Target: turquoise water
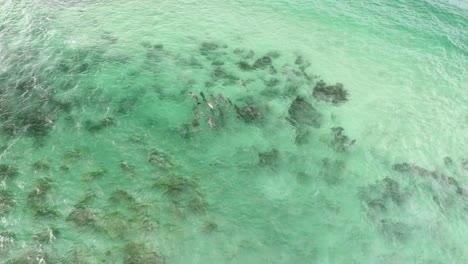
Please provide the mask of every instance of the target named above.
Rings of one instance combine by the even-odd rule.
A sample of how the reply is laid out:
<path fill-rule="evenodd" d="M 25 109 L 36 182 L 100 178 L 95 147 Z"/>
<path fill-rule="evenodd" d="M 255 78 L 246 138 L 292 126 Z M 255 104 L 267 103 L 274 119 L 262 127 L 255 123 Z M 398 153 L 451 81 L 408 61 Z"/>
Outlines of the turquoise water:
<path fill-rule="evenodd" d="M 0 6 L 0 263 L 468 263 L 468 222 L 468 5 L 463 1 L 353 1 L 278 0 L 268 1 L 113 1 L 3 0 Z M 214 107 L 212 112 L 199 93 L 203 92 Z M 240 110 L 218 98 L 219 92 Z M 195 92 L 199 105 L 188 95 Z M 209 98 L 212 93 L 217 99 L 217 105 Z M 216 129 L 207 123 L 213 117 Z M 326 83 L 323 91 L 320 80 Z"/>

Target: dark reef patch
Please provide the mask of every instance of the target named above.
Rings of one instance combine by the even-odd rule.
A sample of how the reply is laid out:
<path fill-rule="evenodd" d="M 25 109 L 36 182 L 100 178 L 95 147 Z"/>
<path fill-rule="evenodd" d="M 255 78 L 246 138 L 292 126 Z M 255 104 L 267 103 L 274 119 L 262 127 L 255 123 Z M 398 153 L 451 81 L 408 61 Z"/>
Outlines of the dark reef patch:
<path fill-rule="evenodd" d="M 242 70 L 243 71 L 250 71 L 254 69 L 248 62 L 244 61 L 241 61 L 237 62 L 237 64 L 238 68 Z"/>
<path fill-rule="evenodd" d="M 124 251 L 124 257 L 123 262 L 126 264 L 165 264 L 166 262 L 164 257 L 157 252 L 149 250 L 145 244 L 141 243 L 134 242 L 130 242 L 125 246 Z"/>
<path fill-rule="evenodd" d="M 8 178 L 12 178 L 18 175 L 19 173 L 18 169 L 15 167 L 8 165 L 4 164 L 0 164 L 0 179 L 4 180 Z"/>
<path fill-rule="evenodd" d="M 169 155 L 168 155 L 162 151 L 157 149 L 155 149 L 150 153 L 148 161 L 156 167 L 158 168 L 165 169 L 169 169 L 173 167 L 173 165 L 170 159 Z"/>
<path fill-rule="evenodd" d="M 442 185 L 453 188 L 457 194 L 468 198 L 468 191 L 464 188 L 461 185 L 455 178 L 446 175 L 437 171 L 431 171 L 415 164 L 412 164 L 404 162 L 402 163 L 397 163 L 392 166 L 393 170 L 397 171 L 401 173 L 406 173 L 418 177 L 422 177 L 428 180 L 433 180 Z"/>
<path fill-rule="evenodd" d="M 92 230 L 99 230 L 100 228 L 96 215 L 88 208 L 85 207 L 81 205 L 77 205 L 79 206 L 74 207 L 68 216 L 67 215 L 66 221 L 76 227 L 84 228 L 88 228 Z"/>
<path fill-rule="evenodd" d="M 12 108 L 8 109 L 0 107 L 0 114 L 2 121 L 0 125 L 0 130 L 10 136 L 16 136 L 22 133 L 26 133 L 28 135 L 37 137 L 41 137 L 46 136 L 52 127 L 53 122 L 52 119 L 52 113 L 39 108 L 24 107 L 18 106 L 22 109 L 14 109 Z"/>
<path fill-rule="evenodd" d="M 319 174 L 328 185 L 336 185 L 342 182 L 343 178 L 345 175 L 346 168 L 346 164 L 343 160 L 337 159 L 327 158 L 323 158 L 322 160 L 321 169 L 319 173 Z"/>
<path fill-rule="evenodd" d="M 35 171 L 45 171 L 50 169 L 50 163 L 46 160 L 39 160 L 32 164 L 32 169 Z"/>
<path fill-rule="evenodd" d="M 253 50 L 249 49 L 244 49 L 238 48 L 234 50 L 233 53 L 240 56 L 241 58 L 246 59 L 250 59 L 254 57 L 255 56 L 255 52 Z"/>
<path fill-rule="evenodd" d="M 60 230 L 58 228 L 54 227 L 50 228 L 48 228 L 39 233 L 34 236 L 34 239 L 38 242 L 43 244 L 45 243 L 49 243 L 56 239 L 60 234 Z"/>
<path fill-rule="evenodd" d="M 326 85 L 326 83 L 321 80 L 316 84 L 316 85 L 313 90 L 313 91 L 312 95 L 316 98 L 323 101 L 331 103 L 335 105 L 346 102 L 348 100 L 347 98 L 348 94 L 347 90 L 344 89 L 343 84 L 339 83 L 335 85 Z"/>
<path fill-rule="evenodd" d="M 303 125 L 311 126 L 318 129 L 321 125 L 322 115 L 313 107 L 311 103 L 307 102 L 303 97 L 297 96 L 295 100 L 292 103 L 288 111 L 290 118 L 298 124 Z"/>
<path fill-rule="evenodd" d="M 227 85 L 232 85 L 238 83 L 239 79 L 240 78 L 228 72 L 223 68 L 221 66 L 217 66 L 213 69 L 212 76 L 216 79 L 220 79 L 225 81 L 224 84 Z"/>
<path fill-rule="evenodd" d="M 94 170 L 87 173 L 82 176 L 82 181 L 87 182 L 94 181 L 94 180 L 102 178 L 107 172 L 107 170 L 103 168 L 99 168 L 99 169 Z"/>
<path fill-rule="evenodd" d="M 271 57 L 267 55 L 264 56 L 256 60 L 252 66 L 253 68 L 258 69 L 264 69 L 270 66 L 271 66 L 273 61 Z"/>
<path fill-rule="evenodd" d="M 344 128 L 340 127 L 332 127 L 331 130 L 333 137 L 333 138 L 330 143 L 330 147 L 334 149 L 337 152 L 342 152 L 346 151 L 348 147 L 354 143 L 352 139 L 351 141 L 350 138 L 344 134 Z"/>
<path fill-rule="evenodd" d="M 29 208 L 32 212 L 35 217 L 43 217 L 52 219 L 59 217 L 59 212 L 55 208 L 51 207 L 48 203 L 50 199 L 50 191 L 53 184 L 52 180 L 48 178 L 39 178 L 36 182 L 34 189 L 29 194 L 27 198 L 27 204 Z"/>
<path fill-rule="evenodd" d="M 114 125 L 115 125 L 114 118 L 110 117 L 107 117 L 97 122 L 89 120 L 86 121 L 85 124 L 86 129 L 91 132 L 97 132 L 105 128 L 108 128 Z"/>
<path fill-rule="evenodd" d="M 0 217 L 1 217 L 7 214 L 15 208 L 16 204 L 16 203 L 13 196 L 8 192 L 5 190 L 0 190 Z"/>
<path fill-rule="evenodd" d="M 385 178 L 375 183 L 365 187 L 361 188 L 359 192 L 359 196 L 365 203 L 368 209 L 368 210 L 379 211 L 385 211 L 392 203 L 398 206 L 402 206 L 406 200 L 410 197 L 410 193 L 402 188 L 398 182 L 386 176 Z"/>
<path fill-rule="evenodd" d="M 197 193 L 196 189 L 197 185 L 195 182 L 183 177 L 175 175 L 171 175 L 169 176 L 164 176 L 157 179 L 153 186 L 154 188 L 158 189 L 162 189 L 171 197 L 176 197 L 186 192 L 190 192 Z"/>
<path fill-rule="evenodd" d="M 270 87 L 274 87 L 280 84 L 280 80 L 276 78 L 271 78 L 269 79 L 264 81 L 264 82 L 266 86 L 272 88 Z"/>
<path fill-rule="evenodd" d="M 279 165 L 280 159 L 280 155 L 278 150 L 274 148 L 273 149 L 263 152 L 258 153 L 259 165 L 263 167 L 275 167 Z"/>
<path fill-rule="evenodd" d="M 295 138 L 294 142 L 298 145 L 303 145 L 309 143 L 311 134 L 312 134 L 310 130 L 306 128 L 301 128 L 299 127 L 296 131 Z"/>

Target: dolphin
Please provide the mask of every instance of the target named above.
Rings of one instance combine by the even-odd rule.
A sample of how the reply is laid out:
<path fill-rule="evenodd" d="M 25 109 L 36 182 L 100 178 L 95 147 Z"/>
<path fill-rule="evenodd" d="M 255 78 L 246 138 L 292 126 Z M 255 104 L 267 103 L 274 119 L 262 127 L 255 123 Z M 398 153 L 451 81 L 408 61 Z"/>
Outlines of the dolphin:
<path fill-rule="evenodd" d="M 344 147 L 347 148 L 351 147 L 353 144 L 354 146 L 354 144 L 356 141 L 356 139 L 351 140 L 350 142 L 346 143 Z"/>
<path fill-rule="evenodd" d="M 234 107 L 237 113 L 241 118 L 245 119 L 245 116 L 241 109 L 236 105 L 234 105 Z"/>
<path fill-rule="evenodd" d="M 244 107 L 247 112 L 249 112 L 253 117 L 255 114 L 253 110 L 250 106 L 247 105 Z"/>
<path fill-rule="evenodd" d="M 229 103 L 224 96 L 220 93 L 218 95 L 220 99 L 226 103 L 226 104 L 230 104 Z"/>
<path fill-rule="evenodd" d="M 209 126 L 212 128 L 217 128 L 216 124 L 213 117 L 210 117 L 208 121 Z"/>
<path fill-rule="evenodd" d="M 218 102 L 215 97 L 211 94 L 210 97 L 214 104 L 217 105 L 218 105 Z"/>
<path fill-rule="evenodd" d="M 196 95 L 190 91 L 189 90 L 189 95 L 195 100 L 198 105 L 201 104 L 198 99 L 197 95 Z"/>
<path fill-rule="evenodd" d="M 241 78 L 240 82 L 243 87 L 246 87 L 246 82 L 242 79 Z"/>
<path fill-rule="evenodd" d="M 192 125 L 195 129 L 196 130 L 198 131 L 200 127 L 200 125 L 197 119 L 195 119 L 192 121 Z"/>
<path fill-rule="evenodd" d="M 253 116 L 258 116 L 256 117 L 262 118 L 261 114 L 254 108 L 247 105 L 244 108 Z"/>
<path fill-rule="evenodd" d="M 285 117 L 285 120 L 290 124 L 293 126 L 296 126 L 296 122 L 292 119 L 288 117 Z"/>
<path fill-rule="evenodd" d="M 193 110 L 192 113 L 195 117 L 200 117 L 204 116 L 204 113 L 199 109 L 197 108 Z"/>
<path fill-rule="evenodd" d="M 206 101 L 207 104 L 210 109 L 210 110 L 214 110 L 214 108 L 212 104 L 210 102 Z"/>
<path fill-rule="evenodd" d="M 201 95 L 204 102 L 207 102 L 207 100 L 204 93 L 202 92 L 200 92 L 200 96 Z"/>

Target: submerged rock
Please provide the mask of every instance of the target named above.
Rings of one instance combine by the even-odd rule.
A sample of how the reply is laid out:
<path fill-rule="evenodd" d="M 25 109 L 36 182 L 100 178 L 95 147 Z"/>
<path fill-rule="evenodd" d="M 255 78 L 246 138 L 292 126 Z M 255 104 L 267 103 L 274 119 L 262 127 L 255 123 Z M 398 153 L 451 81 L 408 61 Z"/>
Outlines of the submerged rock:
<path fill-rule="evenodd" d="M 159 51 L 163 50 L 164 46 L 163 44 L 156 44 L 151 47 L 155 50 L 159 50 Z"/>
<path fill-rule="evenodd" d="M 59 168 L 62 172 L 67 173 L 70 171 L 70 166 L 69 166 L 65 164 L 61 165 Z"/>
<path fill-rule="evenodd" d="M 403 241 L 407 239 L 411 233 L 412 228 L 411 228 L 407 225 L 404 223 L 392 220 L 386 219 L 382 219 L 378 224 L 378 226 L 381 231 L 388 239 L 392 240 Z"/>
<path fill-rule="evenodd" d="M 270 51 L 265 55 L 268 56 L 274 59 L 278 58 L 282 55 L 281 54 L 279 51 L 273 50 L 274 51 Z"/>
<path fill-rule="evenodd" d="M 128 172 L 133 173 L 135 169 L 135 166 L 127 161 L 123 160 L 122 159 L 119 163 L 120 168 L 125 172 Z"/>
<path fill-rule="evenodd" d="M 73 107 L 73 106 L 72 102 L 62 100 L 58 100 L 52 99 L 51 102 L 54 106 L 54 112 L 60 110 L 64 112 L 69 113 L 72 111 Z"/>
<path fill-rule="evenodd" d="M 298 96 L 292 103 L 288 111 L 289 115 L 292 120 L 298 124 L 304 125 L 311 126 L 315 128 L 320 128 L 321 124 L 322 115 L 308 102 L 302 97 Z"/>
<path fill-rule="evenodd" d="M 198 189 L 198 184 L 194 180 L 184 177 L 176 175 L 171 175 L 167 176 L 163 176 L 158 178 L 153 186 L 155 190 L 164 194 L 164 197 L 168 199 L 170 210 L 179 217 L 185 217 L 186 209 L 193 213 L 199 214 L 207 211 L 208 203 L 204 200 L 203 196 Z"/>
<path fill-rule="evenodd" d="M 117 113 L 125 115 L 130 113 L 134 109 L 138 102 L 138 98 L 136 97 L 125 97 L 118 102 Z"/>
<path fill-rule="evenodd" d="M 434 180 L 440 184 L 443 184 L 455 187 L 455 192 L 460 195 L 468 197 L 468 190 L 464 189 L 461 185 L 456 179 L 452 177 L 436 171 L 431 171 L 417 165 L 404 162 L 405 163 L 398 163 L 393 165 L 392 168 L 397 171 L 403 173 L 408 173 L 413 175 L 422 177 Z"/>
<path fill-rule="evenodd" d="M 91 211 L 91 210 L 83 206 L 79 205 L 73 208 L 73 209 L 68 216 L 67 215 L 66 221 L 78 227 L 86 227 L 94 229 L 98 227 L 98 224 L 95 215 Z"/>
<path fill-rule="evenodd" d="M 265 85 L 268 87 L 274 87 L 278 85 L 279 83 L 280 85 L 280 80 L 276 78 L 271 78 L 271 79 L 264 81 Z"/>
<path fill-rule="evenodd" d="M 307 129 L 303 128 L 300 128 L 296 129 L 295 143 L 298 145 L 308 144 L 310 136 L 311 135 L 311 131 Z"/>
<path fill-rule="evenodd" d="M 302 65 L 304 62 L 304 60 L 302 56 L 298 56 L 295 61 L 295 64 L 300 65 Z"/>
<path fill-rule="evenodd" d="M 177 196 L 185 192 L 195 192 L 196 194 L 195 188 L 196 190 L 196 183 L 186 178 L 180 176 L 174 175 L 170 175 L 172 176 L 166 176 L 158 178 L 153 186 L 155 188 L 160 189 L 164 189 L 166 193 L 167 193 L 172 196 Z"/>
<path fill-rule="evenodd" d="M 401 185 L 396 181 L 386 176 L 385 178 L 360 190 L 359 194 L 361 199 L 366 203 L 369 209 L 374 210 L 386 210 L 388 205 L 392 202 L 399 206 L 403 204 L 408 198 L 410 193 L 399 186 Z"/>
<path fill-rule="evenodd" d="M 49 193 L 52 186 L 52 181 L 48 178 L 40 178 L 37 182 L 33 191 L 30 192 L 27 199 L 28 206 L 32 212 L 34 216 L 39 217 L 55 218 L 59 216 L 59 212 L 56 209 L 49 207 L 48 203 L 49 197 Z"/>
<path fill-rule="evenodd" d="M 201 45 L 199 50 L 202 55 L 206 55 L 210 53 L 211 52 L 215 51 L 221 47 L 217 44 L 213 42 L 203 42 Z"/>
<path fill-rule="evenodd" d="M 68 163 L 71 162 L 76 162 L 82 159 L 83 153 L 78 150 L 71 150 L 73 151 L 68 151 L 64 153 L 63 157 L 64 161 Z"/>
<path fill-rule="evenodd" d="M 85 125 L 88 131 L 92 132 L 96 132 L 102 130 L 102 129 L 110 127 L 114 125 L 114 119 L 111 117 L 107 117 L 101 120 L 97 123 L 94 122 L 89 120 L 85 122 Z"/>
<path fill-rule="evenodd" d="M 109 211 L 104 215 L 102 219 L 102 223 L 103 231 L 112 239 L 116 240 L 120 240 L 124 239 L 127 234 L 133 232 L 133 222 L 131 217 L 119 210 L 115 211 Z M 115 209 L 114 206 L 110 206 L 111 208 Z"/>
<path fill-rule="evenodd" d="M 279 151 L 276 149 L 274 148 L 270 150 L 265 152 L 260 152 L 258 155 L 259 161 L 259 165 L 262 166 L 269 166 L 274 167 L 278 165 L 279 165 L 280 158 L 279 155 Z"/>
<path fill-rule="evenodd" d="M 444 157 L 444 164 L 447 166 L 453 166 L 453 161 L 450 157 L 446 156 L 448 157 Z"/>
<path fill-rule="evenodd" d="M 323 101 L 331 103 L 335 105 L 342 103 L 348 100 L 347 98 L 348 94 L 347 90 L 343 89 L 343 84 L 339 83 L 335 85 L 326 85 L 326 83 L 321 80 L 315 85 L 312 95 L 316 98 Z"/>
<path fill-rule="evenodd" d="M 253 68 L 258 69 L 264 69 L 271 65 L 272 65 L 272 60 L 270 56 L 265 55 L 265 56 L 256 60 L 253 65 Z"/>
<path fill-rule="evenodd" d="M 7 264 L 37 264 L 35 263 L 42 264 L 60 264 L 61 262 L 58 258 L 54 256 L 49 253 L 44 252 L 38 249 L 34 251 L 29 251 L 13 258 L 5 262 Z"/>
<path fill-rule="evenodd" d="M 237 64 L 238 67 L 243 71 L 250 71 L 254 69 L 248 62 L 244 61 L 239 61 Z"/>
<path fill-rule="evenodd" d="M 124 251 L 124 258 L 123 262 L 126 264 L 165 264 L 166 262 L 164 257 L 157 252 L 150 251 L 146 246 L 146 245 L 142 243 L 130 242 L 125 246 Z"/>
<path fill-rule="evenodd" d="M 310 173 L 302 172 L 298 172 L 296 175 L 296 179 L 299 184 L 301 184 L 301 185 L 310 183 L 311 179 L 313 179 L 313 177 Z"/>
<path fill-rule="evenodd" d="M 341 127 L 332 127 L 331 130 L 333 134 L 333 139 L 331 142 L 331 146 L 334 150 L 338 152 L 342 152 L 346 151 L 348 147 L 354 143 L 353 140 L 350 140 L 349 137 L 344 134 L 344 129 Z"/>
<path fill-rule="evenodd" d="M 245 59 L 249 59 L 254 57 L 255 56 L 255 52 L 252 50 L 241 49 L 237 48 L 239 49 L 234 49 L 233 53 L 236 54 Z"/>
<path fill-rule="evenodd" d="M 109 198 L 109 201 L 119 205 L 125 205 L 128 207 L 136 207 L 139 205 L 138 204 L 135 198 L 125 190 L 117 190 L 113 192 Z"/>
<path fill-rule="evenodd" d="M 268 70 L 270 74 L 274 75 L 277 74 L 278 71 L 277 70 L 273 65 L 270 65 L 269 70 Z"/>
<path fill-rule="evenodd" d="M 400 163 L 396 164 L 393 165 L 392 168 L 393 169 L 400 172 L 407 172 L 412 170 L 413 169 L 413 165 L 405 162 L 404 163 Z"/>
<path fill-rule="evenodd" d="M 208 234 L 211 233 L 212 233 L 218 230 L 218 224 L 212 221 L 209 221 L 205 222 L 203 227 L 203 231 Z"/>
<path fill-rule="evenodd" d="M 155 166 L 162 169 L 171 169 L 173 166 L 169 159 L 168 155 L 161 151 L 156 149 L 152 151 L 149 156 L 149 162 Z"/>
<path fill-rule="evenodd" d="M 12 195 L 5 190 L 0 190 L 0 217 L 1 217 L 7 214 L 15 208 L 16 203 L 14 200 Z"/>
<path fill-rule="evenodd" d="M 222 66 L 226 63 L 224 61 L 220 61 L 216 60 L 212 62 L 211 65 L 216 66 Z"/>
<path fill-rule="evenodd" d="M 463 160 L 462 165 L 465 170 L 468 170 L 468 159 L 464 159 L 466 160 Z"/>
<path fill-rule="evenodd" d="M 48 228 L 40 233 L 36 234 L 35 236 L 35 240 L 42 244 L 44 243 L 48 243 L 56 239 L 60 234 L 60 230 L 54 227 L 50 228 Z"/>
<path fill-rule="evenodd" d="M 18 175 L 18 169 L 12 166 L 11 166 L 4 164 L 0 164 L 0 179 L 3 180 L 8 178 L 12 178 Z"/>
<path fill-rule="evenodd" d="M 327 158 L 323 158 L 322 161 L 322 168 L 319 173 L 319 174 L 327 184 L 331 185 L 335 185 L 340 184 L 342 180 L 346 169 L 346 165 L 344 161 L 343 160 Z"/>
<path fill-rule="evenodd" d="M 7 113 L 2 116 L 3 121 L 0 125 L 0 129 L 9 135 L 13 136 L 17 135 L 22 132 L 26 132 L 27 135 L 37 137 L 42 137 L 47 135 L 52 127 L 53 123 L 51 115 L 53 113 L 48 113 L 44 110 L 40 109 L 35 109 L 27 107 L 27 108 L 19 110 L 18 112 L 13 115 L 12 113 Z"/>
<path fill-rule="evenodd" d="M 206 212 L 208 205 L 206 201 L 201 197 L 199 196 L 195 196 L 189 201 L 188 206 L 191 211 L 195 213 L 202 213 Z"/>
<path fill-rule="evenodd" d="M 32 167 L 34 171 L 43 171 L 48 170 L 50 169 L 50 165 L 48 161 L 46 160 L 40 160 L 34 163 L 33 163 Z"/>
<path fill-rule="evenodd" d="M 6 231 L 8 232 L 0 232 L 0 257 L 6 256 L 13 247 L 16 239 L 16 237 L 15 233 Z M 0 215 L 1 217 L 1 213 Z"/>
<path fill-rule="evenodd" d="M 89 172 L 83 175 L 82 178 L 83 181 L 87 182 L 95 180 L 99 178 L 102 178 L 106 173 L 107 172 L 106 169 L 99 168 L 99 169 Z"/>
<path fill-rule="evenodd" d="M 205 87 L 210 88 L 208 87 L 213 87 L 215 84 L 215 82 L 211 81 L 207 81 L 204 83 Z"/>
<path fill-rule="evenodd" d="M 222 79 L 228 82 L 226 83 L 231 85 L 237 83 L 239 79 L 238 77 L 232 74 L 227 72 L 225 69 L 220 66 L 218 66 L 213 69 L 213 71 L 212 76 L 217 79 Z"/>
<path fill-rule="evenodd" d="M 183 124 L 178 127 L 178 134 L 179 134 L 181 138 L 185 139 L 189 139 L 193 137 L 194 133 L 192 132 L 191 127 L 189 124 Z M 197 128 L 197 124 L 195 123 L 196 124 L 191 123 L 193 124 L 193 127 Z M 199 127 L 199 124 L 198 125 Z"/>

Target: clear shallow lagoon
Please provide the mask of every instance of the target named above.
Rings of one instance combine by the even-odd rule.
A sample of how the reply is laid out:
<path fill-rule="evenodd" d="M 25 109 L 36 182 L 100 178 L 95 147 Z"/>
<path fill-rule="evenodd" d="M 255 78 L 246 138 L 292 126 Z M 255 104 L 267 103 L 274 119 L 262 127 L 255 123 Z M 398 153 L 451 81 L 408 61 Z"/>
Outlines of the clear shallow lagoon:
<path fill-rule="evenodd" d="M 0 230 L 0 263 L 117 263 L 468 263 L 468 163 L 468 75 L 468 5 L 463 1 L 365 1 L 354 3 L 330 1 L 96 1 L 20 1 L 5 0 L 0 3 Z M 216 95 L 218 103 L 212 112 L 202 100 L 200 93 Z M 220 92 L 240 108 L 241 118 L 233 106 L 223 102 L 218 96 Z M 341 82 L 347 92 L 346 101 L 337 88 Z M 191 91 L 198 95 L 200 106 L 187 94 Z M 211 116 L 219 128 L 211 129 L 207 123 Z M 258 110 L 259 116 L 246 110 L 246 104 Z M 192 120 L 198 119 L 199 129 L 192 127 Z M 325 90 L 320 90 L 319 80 L 326 82 Z"/>

